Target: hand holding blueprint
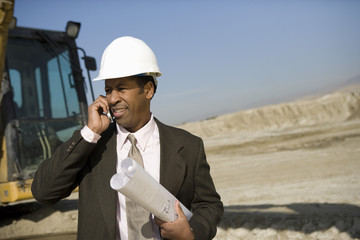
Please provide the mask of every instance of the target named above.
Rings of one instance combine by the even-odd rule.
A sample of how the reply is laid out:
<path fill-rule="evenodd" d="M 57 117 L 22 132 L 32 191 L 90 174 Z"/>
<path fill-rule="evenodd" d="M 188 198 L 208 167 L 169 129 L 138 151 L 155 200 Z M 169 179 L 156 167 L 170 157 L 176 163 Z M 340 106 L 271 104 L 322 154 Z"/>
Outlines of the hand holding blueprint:
<path fill-rule="evenodd" d="M 110 183 L 111 187 L 133 201 L 137 202 L 137 203 L 160 219 L 167 222 L 172 222 L 177 218 L 175 210 L 175 203 L 177 199 L 151 176 L 131 158 L 126 158 L 121 161 L 121 168 L 122 172 L 117 173 L 111 178 Z M 192 214 L 182 203 L 179 203 L 188 220 L 191 218 Z"/>

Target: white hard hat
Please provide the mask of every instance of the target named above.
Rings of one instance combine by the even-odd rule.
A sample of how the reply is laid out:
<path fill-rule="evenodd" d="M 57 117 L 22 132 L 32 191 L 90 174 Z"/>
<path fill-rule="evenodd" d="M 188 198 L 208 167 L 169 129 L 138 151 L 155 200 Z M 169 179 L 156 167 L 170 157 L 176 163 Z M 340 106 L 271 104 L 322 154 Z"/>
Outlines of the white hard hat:
<path fill-rule="evenodd" d="M 146 43 L 139 39 L 129 36 L 121 37 L 116 39 L 109 44 L 105 50 L 102 56 L 99 74 L 93 81 L 125 77 L 139 75 L 144 75 L 153 76 L 156 84 L 156 77 L 161 76 L 161 73 L 158 66 L 156 57 L 152 50 Z"/>

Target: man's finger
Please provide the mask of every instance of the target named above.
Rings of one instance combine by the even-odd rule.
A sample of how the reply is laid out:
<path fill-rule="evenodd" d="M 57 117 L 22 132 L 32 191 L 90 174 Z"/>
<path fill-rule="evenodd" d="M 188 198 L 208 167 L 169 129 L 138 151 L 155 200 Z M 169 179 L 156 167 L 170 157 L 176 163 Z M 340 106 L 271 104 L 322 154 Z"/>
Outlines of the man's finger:
<path fill-rule="evenodd" d="M 101 108 L 106 114 L 109 110 L 108 103 L 105 97 L 101 96 L 100 96 L 91 104 L 97 109 Z"/>
<path fill-rule="evenodd" d="M 165 223 L 166 223 L 166 222 L 156 217 L 154 219 L 156 224 L 159 226 L 160 226 Z"/>

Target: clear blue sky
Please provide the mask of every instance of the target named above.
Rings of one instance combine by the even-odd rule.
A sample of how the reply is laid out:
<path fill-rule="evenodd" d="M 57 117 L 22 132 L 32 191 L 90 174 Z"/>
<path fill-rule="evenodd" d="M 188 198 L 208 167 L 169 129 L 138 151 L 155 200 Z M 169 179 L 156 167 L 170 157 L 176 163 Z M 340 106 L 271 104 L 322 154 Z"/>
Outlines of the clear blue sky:
<path fill-rule="evenodd" d="M 19 26 L 60 30 L 64 30 L 67 20 L 79 21 L 82 25 L 77 42 L 79 46 L 85 49 L 88 55 L 95 57 L 99 66 L 102 53 L 106 46 L 115 38 L 128 35 L 143 39 L 155 51 L 162 75 L 159 79 L 159 88 L 152 102 L 152 112 L 162 121 L 169 124 L 176 124 L 249 108 L 294 99 L 307 94 L 313 94 L 334 85 L 343 83 L 352 78 L 360 76 L 360 0 L 266 0 L 260 1 L 222 0 L 186 0 L 182 1 L 168 0 L 108 0 L 104 1 L 92 0 L 63 0 L 59 1 L 41 0 L 15 0 L 15 13 Z M 93 83 L 96 95 L 103 94 L 104 83 Z M 90 73 L 92 78 L 97 76 L 98 71 Z"/>

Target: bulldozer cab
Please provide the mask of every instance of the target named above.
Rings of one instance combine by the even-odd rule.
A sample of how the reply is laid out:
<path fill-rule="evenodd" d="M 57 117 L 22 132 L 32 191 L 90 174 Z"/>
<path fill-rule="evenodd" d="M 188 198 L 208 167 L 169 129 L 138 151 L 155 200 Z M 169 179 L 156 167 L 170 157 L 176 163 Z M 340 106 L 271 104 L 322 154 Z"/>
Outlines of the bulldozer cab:
<path fill-rule="evenodd" d="M 40 163 L 45 159 L 51 157 L 55 149 L 72 135 L 74 131 L 83 127 L 87 120 L 87 104 L 84 80 L 80 66 L 77 46 L 73 37 L 69 37 L 65 32 L 49 31 L 19 27 L 10 30 L 7 45 L 4 76 L 2 82 L 1 117 L 1 133 L 2 149 L 0 171 L 0 198 L 2 203 L 14 202 L 32 197 L 30 190 L 31 181 Z"/>

